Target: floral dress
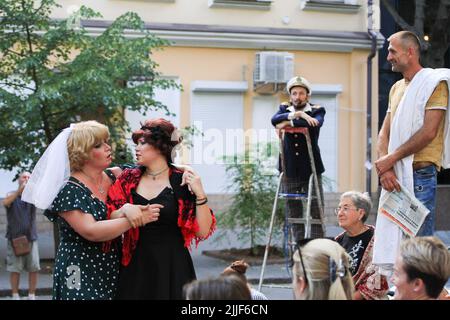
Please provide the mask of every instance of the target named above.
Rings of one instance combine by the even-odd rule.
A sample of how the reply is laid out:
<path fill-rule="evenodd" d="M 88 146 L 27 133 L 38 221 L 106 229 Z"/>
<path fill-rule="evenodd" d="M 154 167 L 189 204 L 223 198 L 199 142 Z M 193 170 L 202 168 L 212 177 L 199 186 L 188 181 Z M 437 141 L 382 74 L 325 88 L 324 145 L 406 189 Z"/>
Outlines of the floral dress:
<path fill-rule="evenodd" d="M 116 240 L 106 254 L 102 249 L 102 243 L 89 241 L 80 236 L 58 213 L 74 210 L 79 210 L 86 214 L 91 214 L 98 221 L 107 219 L 107 209 L 105 204 L 93 195 L 91 191 L 81 182 L 72 176 L 68 182 L 59 193 L 48 210 L 43 213 L 47 218 L 59 226 L 60 243 L 56 255 L 53 278 L 53 300 L 104 300 L 111 299 L 116 295 L 120 262 L 120 243 Z M 114 181 L 112 173 L 107 171 L 108 176 Z"/>

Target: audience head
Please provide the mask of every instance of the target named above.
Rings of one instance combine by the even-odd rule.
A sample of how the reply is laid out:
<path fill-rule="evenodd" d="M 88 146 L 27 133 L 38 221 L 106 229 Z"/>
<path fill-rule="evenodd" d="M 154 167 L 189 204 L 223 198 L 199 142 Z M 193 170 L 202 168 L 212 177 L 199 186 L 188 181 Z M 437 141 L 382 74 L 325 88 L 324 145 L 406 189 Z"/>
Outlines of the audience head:
<path fill-rule="evenodd" d="M 293 258 L 293 279 L 294 297 L 299 300 L 351 300 L 354 290 L 354 286 L 351 274 L 349 268 L 349 257 L 345 250 L 337 242 L 327 239 L 316 239 L 309 242 L 295 251 Z"/>
<path fill-rule="evenodd" d="M 143 138 L 144 142 L 152 146 L 160 152 L 165 158 L 168 163 L 172 163 L 175 156 L 174 148 L 182 141 L 182 137 L 179 134 L 175 127 L 170 121 L 160 118 L 156 119 L 152 119 L 146 120 L 140 129 L 133 132 L 132 136 L 132 140 L 137 144 L 139 139 Z"/>
<path fill-rule="evenodd" d="M 239 260 L 234 262 L 226 268 L 224 270 L 221 275 L 226 276 L 230 275 L 234 275 L 240 278 L 241 278 L 242 281 L 247 282 L 247 279 L 245 274 L 247 269 L 249 265 L 243 260 Z"/>
<path fill-rule="evenodd" d="M 336 211 L 339 226 L 346 230 L 359 224 L 362 226 L 367 219 L 372 207 L 372 203 L 369 194 L 356 191 L 349 191 L 341 194 L 339 205 Z"/>
<path fill-rule="evenodd" d="M 450 254 L 447 248 L 442 241 L 435 237 L 418 237 L 408 239 L 402 242 L 399 254 L 395 263 L 392 281 L 396 287 L 394 299 L 401 300 L 424 299 L 436 299 L 443 289 L 450 275 Z"/>
<path fill-rule="evenodd" d="M 246 283 L 242 279 L 235 275 L 228 275 L 211 279 L 195 280 L 192 282 L 185 285 L 183 289 L 185 299 L 188 300 L 251 300 L 251 293 L 249 288 Z"/>
<path fill-rule="evenodd" d="M 387 40 L 389 41 L 387 61 L 392 64 L 392 71 L 402 73 L 408 70 L 412 66 L 416 66 L 420 64 L 420 55 L 421 45 L 420 40 L 417 35 L 412 32 L 408 31 L 400 31 L 390 36 Z"/>
<path fill-rule="evenodd" d="M 72 130 L 68 138 L 67 143 L 70 166 L 72 172 L 81 170 L 91 156 L 91 152 L 95 147 L 99 146 L 108 141 L 110 135 L 108 127 L 94 120 L 90 120 L 77 123 L 72 125 Z M 109 164 L 106 164 L 106 168 Z"/>
<path fill-rule="evenodd" d="M 31 175 L 31 173 L 27 171 L 24 171 L 20 173 L 18 180 L 18 184 L 21 185 L 22 185 L 28 181 Z"/>

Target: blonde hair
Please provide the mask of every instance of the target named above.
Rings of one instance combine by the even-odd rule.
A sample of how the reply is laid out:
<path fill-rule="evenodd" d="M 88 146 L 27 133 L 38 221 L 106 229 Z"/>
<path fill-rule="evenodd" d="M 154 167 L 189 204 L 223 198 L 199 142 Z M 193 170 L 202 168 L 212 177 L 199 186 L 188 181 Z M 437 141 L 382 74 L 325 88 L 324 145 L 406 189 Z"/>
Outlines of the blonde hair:
<path fill-rule="evenodd" d="M 327 239 L 316 239 L 309 242 L 303 247 L 300 248 L 305 269 L 307 286 L 303 294 L 303 300 L 351 300 L 354 292 L 354 285 L 349 268 L 349 257 L 344 248 L 340 246 L 337 242 Z M 294 262 L 293 273 L 293 277 L 304 277 L 304 274 L 298 250 L 297 250 L 293 257 Z M 338 268 L 332 276 L 330 271 L 330 265 L 333 265 Z"/>
<path fill-rule="evenodd" d="M 433 298 L 437 298 L 442 290 L 450 275 L 450 254 L 444 243 L 439 238 L 429 236 L 427 237 L 418 237 L 405 240 L 401 245 L 400 252 L 403 262 L 404 269 L 410 281 L 419 278 L 423 280 L 426 288 L 427 295 Z"/>
<path fill-rule="evenodd" d="M 70 166 L 71 171 L 73 172 L 81 170 L 84 165 L 89 158 L 89 152 L 96 146 L 109 138 L 109 129 L 104 125 L 94 120 L 80 122 L 73 125 L 72 130 L 69 136 L 67 143 Z"/>

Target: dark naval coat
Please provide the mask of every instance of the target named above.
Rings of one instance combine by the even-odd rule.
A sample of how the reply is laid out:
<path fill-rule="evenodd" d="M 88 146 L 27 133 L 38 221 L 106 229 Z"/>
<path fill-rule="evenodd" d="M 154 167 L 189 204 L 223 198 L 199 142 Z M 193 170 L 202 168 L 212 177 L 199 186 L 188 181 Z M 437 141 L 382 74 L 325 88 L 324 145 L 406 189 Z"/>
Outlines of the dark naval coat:
<path fill-rule="evenodd" d="M 303 134 L 291 133 L 286 133 L 285 136 L 283 149 L 285 161 L 285 175 L 289 178 L 294 178 L 300 182 L 307 182 L 312 172 L 305 136 Z M 306 120 L 299 118 L 293 119 L 291 123 L 295 127 L 308 127 L 311 140 L 313 154 L 315 161 L 316 170 L 318 175 L 322 174 L 325 170 L 321 157 L 318 141 L 320 132 L 320 128 L 323 124 L 326 111 L 323 107 L 313 105 L 308 103 L 306 107 L 302 110 L 312 117 L 319 121 L 319 125 L 316 127 L 311 127 Z M 274 126 L 284 121 L 289 121 L 288 116 L 290 112 L 295 111 L 291 103 L 284 102 L 280 105 L 277 113 L 272 117 L 271 121 Z"/>

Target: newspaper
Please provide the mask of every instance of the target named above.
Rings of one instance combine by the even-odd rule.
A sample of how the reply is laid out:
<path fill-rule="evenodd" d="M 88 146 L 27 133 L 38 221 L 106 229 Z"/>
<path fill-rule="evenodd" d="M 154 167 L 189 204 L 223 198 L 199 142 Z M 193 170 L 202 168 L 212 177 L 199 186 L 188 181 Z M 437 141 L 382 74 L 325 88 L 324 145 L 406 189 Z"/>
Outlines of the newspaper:
<path fill-rule="evenodd" d="M 380 201 L 380 205 L 379 212 L 384 215 L 393 222 L 405 232 L 411 236 L 416 236 L 426 217 L 430 212 L 415 196 L 410 194 L 409 192 L 404 186 L 400 185 L 402 189 L 399 191 L 387 192 L 384 197 Z"/>

